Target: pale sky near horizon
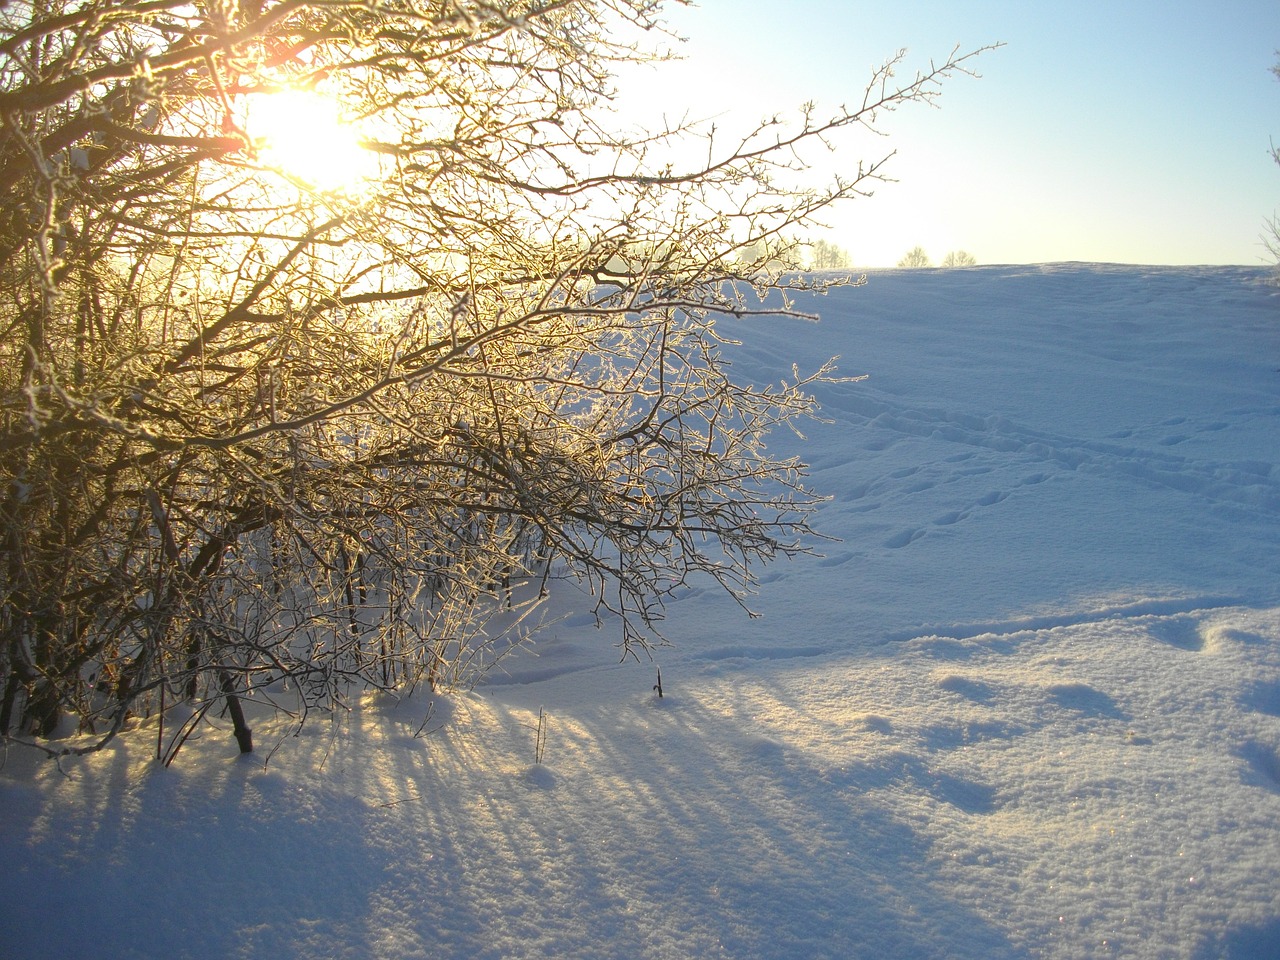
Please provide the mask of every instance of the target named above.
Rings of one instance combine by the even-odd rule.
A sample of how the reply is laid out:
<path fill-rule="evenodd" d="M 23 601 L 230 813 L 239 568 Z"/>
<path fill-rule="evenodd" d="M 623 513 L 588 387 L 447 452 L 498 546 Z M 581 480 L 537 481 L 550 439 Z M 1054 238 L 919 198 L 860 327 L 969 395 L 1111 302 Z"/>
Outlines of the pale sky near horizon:
<path fill-rule="evenodd" d="M 945 58 L 956 44 L 965 50 L 1002 40 L 1006 45 L 977 59 L 980 80 L 959 76 L 946 83 L 938 110 L 915 104 L 884 120 L 888 137 L 820 159 L 835 172 L 892 150 L 891 183 L 831 215 L 829 239 L 849 250 L 858 266 L 888 266 L 917 243 L 938 263 L 949 250 L 964 249 L 986 264 L 1072 260 L 1164 264 L 1255 264 L 1270 262 L 1260 240 L 1265 220 L 1280 211 L 1280 167 L 1268 156 L 1273 137 L 1280 145 L 1280 81 L 1271 73 L 1280 45 L 1280 0 L 1224 0 L 1212 6 L 1178 0 L 1082 0 L 1070 6 L 1038 0 L 903 0 L 894 4 L 857 4 L 843 0 L 700 0 L 696 8 L 668 5 L 667 22 L 688 41 L 680 46 L 685 63 L 664 66 L 656 90 L 676 111 L 682 98 L 695 115 L 714 115 L 743 124 L 811 100 L 830 106 L 859 100 L 873 67 L 904 46 L 909 51 L 902 75 Z"/>

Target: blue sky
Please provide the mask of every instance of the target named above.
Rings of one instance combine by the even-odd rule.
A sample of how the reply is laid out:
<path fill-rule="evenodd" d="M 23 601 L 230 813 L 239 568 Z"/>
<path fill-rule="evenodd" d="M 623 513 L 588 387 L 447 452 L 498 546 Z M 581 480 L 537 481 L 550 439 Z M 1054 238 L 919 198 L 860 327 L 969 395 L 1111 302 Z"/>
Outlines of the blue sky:
<path fill-rule="evenodd" d="M 909 51 L 905 72 L 945 57 L 957 43 L 965 50 L 1000 40 L 1007 45 L 979 59 L 980 80 L 958 77 L 945 88 L 939 110 L 914 105 L 882 124 L 889 137 L 850 145 L 814 164 L 816 172 L 833 172 L 896 149 L 890 172 L 898 181 L 832 215 L 828 238 L 849 249 L 860 266 L 888 265 L 919 243 L 937 262 L 950 250 L 966 249 L 984 263 L 1076 260 L 1141 263 L 1261 263 L 1266 258 L 1260 240 L 1264 219 L 1280 211 L 1280 168 L 1268 156 L 1272 136 L 1280 144 L 1280 83 L 1270 71 L 1280 47 L 1279 0 L 1226 0 L 1217 4 L 1120 0 L 1061 3 L 1006 0 L 866 4 L 825 0 L 702 0 L 696 8 L 668 6 L 668 21 L 686 39 L 684 64 L 664 67 L 654 91 L 677 113 L 682 100 L 695 114 L 750 120 L 812 100 L 828 106 L 859 99 L 872 67 L 903 47 Z"/>

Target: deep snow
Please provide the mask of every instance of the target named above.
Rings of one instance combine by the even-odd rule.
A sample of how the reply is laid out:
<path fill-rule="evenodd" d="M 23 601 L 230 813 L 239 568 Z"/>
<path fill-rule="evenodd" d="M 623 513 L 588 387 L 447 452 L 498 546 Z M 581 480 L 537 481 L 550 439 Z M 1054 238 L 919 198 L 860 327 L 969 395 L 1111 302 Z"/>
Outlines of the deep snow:
<path fill-rule="evenodd" d="M 731 353 L 740 377 L 773 380 L 839 353 L 842 373 L 870 378 L 820 388 L 826 422 L 775 444 L 813 464 L 813 484 L 833 497 L 818 516 L 826 555 L 766 569 L 754 621 L 709 589 L 675 602 L 656 663 L 619 662 L 609 630 L 597 631 L 560 588 L 569 616 L 472 694 L 364 702 L 301 730 L 260 719 L 255 757 L 239 759 L 228 730 L 189 743 L 172 769 L 156 769 L 147 728 L 92 758 L 55 765 L 11 747 L 0 777 L 0 951 L 6 958 L 585 958 L 1280 957 L 1280 293 L 1261 268 L 1062 265 L 873 272 L 869 284 L 801 305 L 823 313 L 819 324 L 772 317 L 723 326 L 743 344 Z M 538 710 L 549 716 L 545 763 L 533 764 Z M 655 665 L 661 665 L 666 697 L 652 693 Z"/>

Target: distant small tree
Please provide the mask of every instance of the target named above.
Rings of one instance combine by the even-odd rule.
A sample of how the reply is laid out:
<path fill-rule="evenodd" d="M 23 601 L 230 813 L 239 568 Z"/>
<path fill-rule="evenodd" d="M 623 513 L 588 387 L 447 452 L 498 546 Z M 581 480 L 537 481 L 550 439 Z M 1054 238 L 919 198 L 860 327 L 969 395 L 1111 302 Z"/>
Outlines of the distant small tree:
<path fill-rule="evenodd" d="M 758 239 L 741 245 L 735 258 L 735 263 L 739 265 L 756 265 L 764 261 L 767 257 L 766 245 L 763 240 Z"/>
<path fill-rule="evenodd" d="M 1271 256 L 1276 262 L 1276 279 L 1280 282 L 1280 216 L 1273 215 L 1266 223 L 1263 238 L 1264 245 Z M 1273 142 L 1270 153 L 1273 160 L 1280 166 L 1280 150 Z M 1277 51 L 1278 62 L 1271 68 L 1271 72 L 1280 80 L 1280 51 Z"/>
<path fill-rule="evenodd" d="M 971 254 L 963 250 L 949 252 L 942 262 L 942 267 L 966 267 L 976 265 L 976 258 Z"/>
<path fill-rule="evenodd" d="M 898 263 L 898 267 L 928 267 L 932 265 L 930 259 L 927 254 L 921 246 L 916 246 L 909 251 L 902 257 Z"/>
<path fill-rule="evenodd" d="M 819 239 L 811 244 L 810 259 L 812 268 L 816 270 L 829 269 L 839 269 L 851 266 L 851 260 L 849 254 L 844 248 L 823 239 Z"/>

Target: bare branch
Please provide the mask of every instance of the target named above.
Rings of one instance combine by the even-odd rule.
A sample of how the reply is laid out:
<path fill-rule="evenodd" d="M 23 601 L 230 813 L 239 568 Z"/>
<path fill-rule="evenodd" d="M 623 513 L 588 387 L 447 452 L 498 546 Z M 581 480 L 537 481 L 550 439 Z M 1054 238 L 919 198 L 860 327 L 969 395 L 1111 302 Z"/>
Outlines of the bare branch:
<path fill-rule="evenodd" d="M 654 56 L 638 45 L 665 29 L 654 0 L 530 0 L 209 2 L 54 2 L 0 7 L 0 538 L 0 734 L 38 743 L 72 715 L 84 736 L 64 749 L 87 752 L 159 712 L 173 713 L 167 763 L 198 724 L 230 711 L 243 749 L 252 744 L 241 707 L 341 709 L 352 689 L 468 684 L 532 635 L 554 582 L 576 579 L 627 657 L 659 642 L 665 602 L 690 584 L 712 581 L 748 609 L 760 564 L 809 550 L 819 495 L 806 485 L 804 463 L 769 455 L 765 438 L 818 415 L 811 387 L 836 376 L 833 364 L 767 387 L 735 381 L 725 319 L 797 311 L 789 296 L 846 280 L 796 274 L 804 231 L 836 203 L 864 195 L 887 176 L 886 156 L 861 163 L 823 189 L 800 188 L 810 151 L 826 151 L 904 104 L 934 102 L 943 80 L 971 72 L 972 54 L 957 51 L 900 83 L 901 53 L 874 73 L 858 104 L 823 113 L 813 106 L 730 133 L 691 122 L 627 137 L 607 125 L 617 64 Z M 329 97 L 348 127 L 304 127 L 305 151 L 258 125 L 264 99 L 291 90 Z M 360 171 L 331 184 L 302 163 L 356 155 Z"/>

